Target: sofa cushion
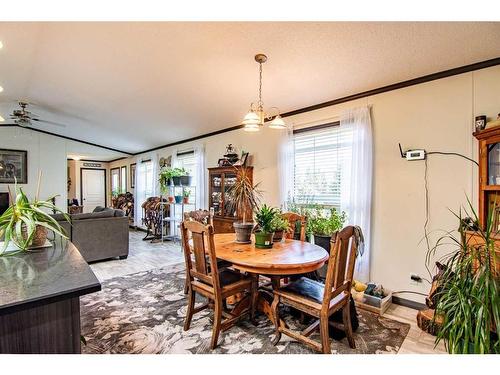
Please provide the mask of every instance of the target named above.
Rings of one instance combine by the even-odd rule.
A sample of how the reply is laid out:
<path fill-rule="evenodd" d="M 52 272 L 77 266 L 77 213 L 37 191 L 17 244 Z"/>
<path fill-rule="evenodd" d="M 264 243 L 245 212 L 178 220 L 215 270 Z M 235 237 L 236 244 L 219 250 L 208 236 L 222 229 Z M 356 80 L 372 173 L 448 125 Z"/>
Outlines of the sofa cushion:
<path fill-rule="evenodd" d="M 53 218 L 57 221 L 65 221 L 66 219 L 62 213 L 59 213 L 55 214 L 51 214 L 50 216 Z"/>
<path fill-rule="evenodd" d="M 106 210 L 98 212 L 86 213 L 77 214 L 71 215 L 72 220 L 81 220 L 90 219 L 103 218 L 107 218 L 114 217 L 114 210 L 110 209 L 112 210 Z"/>
<path fill-rule="evenodd" d="M 112 211 L 115 209 L 108 207 L 97 206 L 93 211 L 93 213 L 107 211 Z"/>
<path fill-rule="evenodd" d="M 114 212 L 114 216 L 117 217 L 121 217 L 125 216 L 125 212 L 123 210 L 119 209 L 115 209 Z"/>

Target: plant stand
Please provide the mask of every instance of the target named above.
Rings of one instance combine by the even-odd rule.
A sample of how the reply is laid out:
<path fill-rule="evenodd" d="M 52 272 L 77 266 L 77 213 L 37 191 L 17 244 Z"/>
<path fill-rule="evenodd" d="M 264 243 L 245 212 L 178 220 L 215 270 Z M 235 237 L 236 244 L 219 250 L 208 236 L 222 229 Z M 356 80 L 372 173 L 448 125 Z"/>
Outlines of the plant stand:
<path fill-rule="evenodd" d="M 180 186 L 171 185 L 169 188 L 169 192 L 170 196 L 180 195 L 183 196 L 187 188 L 190 192 L 189 200 L 190 199 L 189 203 L 185 203 L 182 201 L 179 203 L 166 201 L 161 203 L 163 205 L 169 205 L 170 209 L 169 212 L 170 216 L 166 217 L 162 216 L 161 221 L 162 222 L 161 229 L 161 241 L 176 241 L 180 242 L 181 239 L 179 229 L 180 224 L 183 220 L 184 214 L 187 210 L 196 210 L 196 187 L 179 185 Z M 163 213 L 165 210 L 159 210 Z"/>

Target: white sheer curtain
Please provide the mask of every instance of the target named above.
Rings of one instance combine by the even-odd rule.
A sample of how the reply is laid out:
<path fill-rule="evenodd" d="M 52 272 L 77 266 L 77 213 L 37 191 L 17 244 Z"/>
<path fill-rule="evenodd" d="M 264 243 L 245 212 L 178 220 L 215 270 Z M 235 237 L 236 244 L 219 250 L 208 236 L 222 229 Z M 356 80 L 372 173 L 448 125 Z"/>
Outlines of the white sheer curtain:
<path fill-rule="evenodd" d="M 283 209 L 287 209 L 286 205 L 287 201 L 291 199 L 293 194 L 293 185 L 294 163 L 294 149 L 293 130 L 291 126 L 284 131 L 279 143 L 279 157 L 278 164 L 280 196 L 280 202 Z"/>
<path fill-rule="evenodd" d="M 207 209 L 208 207 L 207 195 L 206 182 L 206 165 L 205 148 L 203 144 L 198 146 L 194 147 L 194 152 L 196 163 L 195 181 L 196 191 L 196 209 Z"/>
<path fill-rule="evenodd" d="M 134 195 L 134 221 L 136 226 L 142 226 L 142 205 L 148 197 L 157 196 L 159 193 L 158 175 L 159 171 L 158 154 L 155 152 L 146 154 L 142 154 L 135 159 L 136 165 L 136 171 Z"/>
<path fill-rule="evenodd" d="M 341 117 L 340 126 L 343 127 L 352 134 L 352 145 L 350 157 L 346 158 L 345 164 L 342 169 L 341 188 L 341 210 L 345 211 L 348 215 L 348 224 L 361 226 L 364 236 L 364 251 L 362 255 L 358 256 L 356 263 L 355 278 L 365 282 L 370 281 L 370 237 L 371 215 L 372 185 L 373 157 L 373 149 L 371 117 L 369 107 L 362 107 L 345 111 Z"/>

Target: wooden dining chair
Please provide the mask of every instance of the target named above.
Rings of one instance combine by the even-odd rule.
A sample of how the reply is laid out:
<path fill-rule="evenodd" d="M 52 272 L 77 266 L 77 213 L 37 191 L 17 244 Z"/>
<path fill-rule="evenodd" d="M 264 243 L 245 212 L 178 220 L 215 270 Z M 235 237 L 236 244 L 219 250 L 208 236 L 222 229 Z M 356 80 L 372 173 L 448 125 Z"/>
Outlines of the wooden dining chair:
<path fill-rule="evenodd" d="M 206 225 L 208 224 L 213 225 L 213 217 L 208 210 L 203 210 L 199 209 L 194 211 L 184 212 L 183 217 L 184 221 L 195 221 Z M 226 261 L 222 260 L 217 260 L 219 270 L 232 266 L 232 264 Z M 188 294 L 188 275 L 186 278 L 184 289 L 184 294 Z"/>
<path fill-rule="evenodd" d="M 300 221 L 300 241 L 305 242 L 306 240 L 307 217 L 298 214 L 293 212 L 286 212 L 282 213 L 282 217 L 288 221 L 290 225 L 290 229 L 284 234 L 285 238 L 294 239 L 296 228 L 296 223 Z"/>
<path fill-rule="evenodd" d="M 188 280 L 188 307 L 184 326 L 184 330 L 189 330 L 193 315 L 209 307 L 214 306 L 213 330 L 210 348 L 214 349 L 217 345 L 218 337 L 220 332 L 229 328 L 245 315 L 250 313 L 250 318 L 253 322 L 257 297 L 257 283 L 255 278 L 230 269 L 225 269 L 219 272 L 216 256 L 214 238 L 214 230 L 212 225 L 204 225 L 195 221 L 182 221 L 181 229 Z M 241 314 L 235 315 L 223 309 L 223 300 L 238 293 L 250 292 L 250 307 L 243 310 Z M 208 298 L 208 303 L 195 308 L 195 299 L 196 293 Z M 191 237 L 193 246 L 188 243 Z M 224 315 L 225 320 L 221 321 Z"/>
<path fill-rule="evenodd" d="M 281 288 L 275 290 L 273 303 L 271 307 L 274 317 L 276 336 L 272 344 L 277 345 L 283 333 L 322 353 L 330 353 L 329 322 L 329 317 L 337 311 L 342 310 L 343 324 L 350 348 L 355 348 L 351 323 L 349 302 L 351 297 L 351 287 L 358 248 L 359 227 L 348 226 L 333 235 L 331 241 L 331 248 L 327 273 L 325 284 L 303 277 Z M 280 324 L 278 308 L 280 302 L 318 319 L 312 324 L 299 333 L 291 330 Z M 317 342 L 309 337 L 319 326 L 320 331 L 321 343 Z"/>

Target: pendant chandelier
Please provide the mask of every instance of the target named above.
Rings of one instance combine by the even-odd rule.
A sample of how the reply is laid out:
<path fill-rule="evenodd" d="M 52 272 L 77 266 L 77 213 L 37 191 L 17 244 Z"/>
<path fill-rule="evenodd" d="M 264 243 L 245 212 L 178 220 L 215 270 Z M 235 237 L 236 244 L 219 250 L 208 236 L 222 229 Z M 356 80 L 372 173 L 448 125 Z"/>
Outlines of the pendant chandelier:
<path fill-rule="evenodd" d="M 249 112 L 245 116 L 242 122 L 245 131 L 252 132 L 258 131 L 263 127 L 266 120 L 273 120 L 269 123 L 269 127 L 275 129 L 286 129 L 285 121 L 281 118 L 278 107 L 271 107 L 270 110 L 275 109 L 277 112 L 274 118 L 272 114 L 264 112 L 264 104 L 262 100 L 262 64 L 267 61 L 267 56 L 263 54 L 258 54 L 255 56 L 255 60 L 259 65 L 259 99 L 257 103 L 251 103 Z"/>

